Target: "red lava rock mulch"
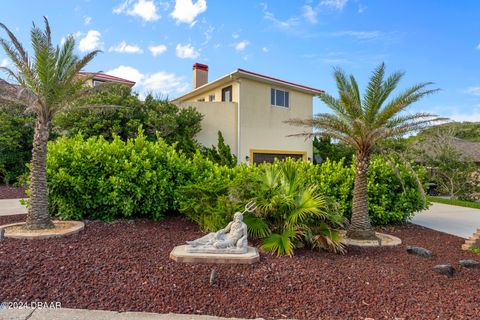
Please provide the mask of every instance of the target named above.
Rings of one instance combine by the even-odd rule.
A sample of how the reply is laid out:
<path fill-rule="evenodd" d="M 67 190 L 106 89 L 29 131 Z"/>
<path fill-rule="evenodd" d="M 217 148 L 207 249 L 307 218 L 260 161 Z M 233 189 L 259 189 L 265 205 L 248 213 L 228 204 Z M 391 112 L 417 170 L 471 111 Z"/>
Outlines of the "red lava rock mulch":
<path fill-rule="evenodd" d="M 182 218 L 175 217 L 162 222 L 140 221 L 123 221 L 110 224 L 102 222 L 87 222 L 85 230 L 71 237 L 35 241 L 6 239 L 0 243 L 0 301 L 31 301 L 62 302 L 62 307 L 130 311 L 167 312 L 252 318 L 341 319 L 391 319 L 397 318 L 418 319 L 480 319 L 480 270 L 461 268 L 457 262 L 461 259 L 479 259 L 476 255 L 460 250 L 463 239 L 413 225 L 389 227 L 380 230 L 399 237 L 405 242 L 402 246 L 391 248 L 350 249 L 346 255 L 300 250 L 291 258 L 262 253 L 260 262 L 253 265 L 200 265 L 180 264 L 168 259 L 173 247 L 201 235 L 196 225 Z M 418 245 L 432 250 L 436 256 L 430 259 L 406 254 L 405 245 Z M 452 279 L 435 273 L 430 268 L 439 263 L 451 263 L 458 271 Z M 213 288 L 209 284 L 209 276 L 213 266 L 217 270 L 218 283 Z M 22 220 L 22 216 L 0 217 L 1 224 Z"/>
<path fill-rule="evenodd" d="M 0 199 L 11 199 L 22 198 L 26 198 L 25 189 L 26 188 L 9 186 L 4 185 L 0 185 Z"/>

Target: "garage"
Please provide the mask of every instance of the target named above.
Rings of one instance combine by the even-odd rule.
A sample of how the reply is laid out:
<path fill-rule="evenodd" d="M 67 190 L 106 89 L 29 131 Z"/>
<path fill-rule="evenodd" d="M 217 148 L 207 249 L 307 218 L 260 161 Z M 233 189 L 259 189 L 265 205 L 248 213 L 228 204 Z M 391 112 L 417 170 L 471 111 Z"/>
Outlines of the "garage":
<path fill-rule="evenodd" d="M 263 150 L 251 150 L 250 155 L 251 163 L 258 164 L 265 162 L 272 163 L 276 159 L 280 160 L 284 160 L 287 158 L 297 159 L 301 159 L 306 160 L 306 152 L 298 151 Z"/>

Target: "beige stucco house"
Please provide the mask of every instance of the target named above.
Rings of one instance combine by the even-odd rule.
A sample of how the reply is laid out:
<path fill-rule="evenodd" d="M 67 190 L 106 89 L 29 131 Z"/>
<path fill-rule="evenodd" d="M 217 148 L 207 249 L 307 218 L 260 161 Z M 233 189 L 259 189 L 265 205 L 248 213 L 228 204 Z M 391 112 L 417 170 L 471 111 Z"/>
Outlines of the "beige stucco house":
<path fill-rule="evenodd" d="M 300 132 L 305 129 L 285 124 L 284 121 L 293 118 L 311 118 L 313 110 L 312 98 L 324 91 L 302 85 L 241 69 L 236 70 L 214 81 L 208 82 L 208 65 L 196 63 L 193 67 L 192 91 L 173 100 L 180 107 L 192 106 L 204 115 L 201 132 L 197 136 L 197 141 L 206 146 L 217 145 L 217 131 L 221 131 L 227 144 L 231 147 L 232 151 L 237 157 L 239 162 L 259 163 L 265 161 L 271 161 L 275 158 L 282 159 L 288 157 L 308 159 L 312 158 L 312 143 L 310 139 L 288 136 Z"/>

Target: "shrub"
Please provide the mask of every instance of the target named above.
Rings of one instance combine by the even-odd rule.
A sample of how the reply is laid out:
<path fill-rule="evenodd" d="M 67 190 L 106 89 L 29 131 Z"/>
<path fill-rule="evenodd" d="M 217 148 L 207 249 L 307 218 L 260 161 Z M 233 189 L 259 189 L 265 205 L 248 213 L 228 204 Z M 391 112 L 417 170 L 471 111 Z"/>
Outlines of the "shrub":
<path fill-rule="evenodd" d="M 150 140 L 155 140 L 158 135 L 170 144 L 176 143 L 176 148 L 190 154 L 195 153 L 197 146 L 194 136 L 200 131 L 202 115 L 193 108 L 179 108 L 175 105 L 165 100 L 156 99 L 149 95 L 144 102 L 140 100 L 137 94 L 132 93 L 130 88 L 122 85 L 108 85 L 104 87 L 100 86 L 99 91 L 80 100 L 79 104 L 86 108 L 79 108 L 61 113 L 54 120 L 55 131 L 70 138 L 81 132 L 86 138 L 99 135 L 111 141 L 115 135 L 125 141 L 136 136 L 139 127 L 142 126 L 145 136 Z"/>
<path fill-rule="evenodd" d="M 0 180 L 7 184 L 16 181 L 20 176 L 28 171 L 26 164 L 30 161 L 31 158 L 33 133 L 34 117 L 24 113 L 24 108 L 19 106 L 2 106 L 0 110 Z"/>
<path fill-rule="evenodd" d="M 176 152 L 174 148 L 168 145 L 160 138 L 153 142 L 148 141 L 141 131 L 137 137 L 124 142 L 118 136 L 114 136 L 111 142 L 102 137 L 93 137 L 86 139 L 80 134 L 72 138 L 61 138 L 54 142 L 49 142 L 49 149 L 47 169 L 50 204 L 52 213 L 66 219 L 79 219 L 83 218 L 109 220 L 120 218 L 137 218 L 141 217 L 159 219 L 169 210 L 175 209 L 174 196 L 174 191 L 184 180 L 183 170 L 186 162 L 185 156 Z"/>
<path fill-rule="evenodd" d="M 221 165 L 225 165 L 229 167 L 233 167 L 237 165 L 237 157 L 234 155 L 232 153 L 229 145 L 225 144 L 223 136 L 221 132 L 222 131 L 218 131 L 218 141 L 217 146 L 212 145 L 209 149 L 208 147 L 202 148 L 202 154 L 208 159 L 216 163 Z"/>

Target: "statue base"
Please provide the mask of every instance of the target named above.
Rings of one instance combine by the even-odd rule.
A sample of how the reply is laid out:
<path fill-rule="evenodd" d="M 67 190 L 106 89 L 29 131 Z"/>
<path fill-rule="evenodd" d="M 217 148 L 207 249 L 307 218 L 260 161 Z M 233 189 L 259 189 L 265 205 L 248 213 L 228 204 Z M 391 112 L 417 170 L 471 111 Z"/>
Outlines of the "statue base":
<path fill-rule="evenodd" d="M 230 248 L 218 249 L 210 247 L 200 246 L 198 246 L 194 247 L 190 245 L 186 245 L 186 252 L 191 253 L 201 253 L 222 254 L 244 254 L 248 252 L 248 248 L 247 247 L 239 248 Z"/>
<path fill-rule="evenodd" d="M 180 245 L 182 246 L 177 246 L 171 251 L 170 256 L 171 259 L 177 262 L 184 263 L 198 263 L 221 264 L 252 264 L 258 262 L 260 257 L 256 248 L 252 247 L 247 247 L 247 251 L 244 253 L 219 253 L 217 249 L 215 253 L 197 252 L 188 252 L 186 247 L 191 247 L 187 245 Z M 225 250 L 232 250 L 230 249 L 222 249 Z"/>

